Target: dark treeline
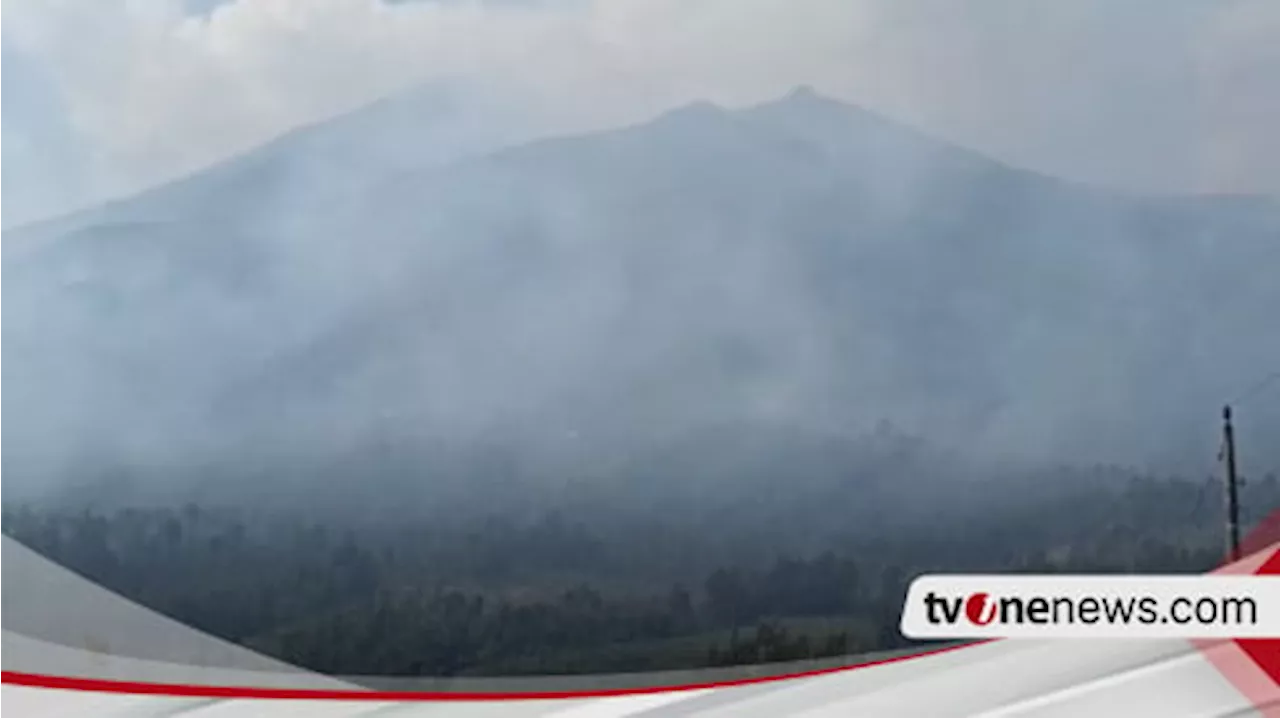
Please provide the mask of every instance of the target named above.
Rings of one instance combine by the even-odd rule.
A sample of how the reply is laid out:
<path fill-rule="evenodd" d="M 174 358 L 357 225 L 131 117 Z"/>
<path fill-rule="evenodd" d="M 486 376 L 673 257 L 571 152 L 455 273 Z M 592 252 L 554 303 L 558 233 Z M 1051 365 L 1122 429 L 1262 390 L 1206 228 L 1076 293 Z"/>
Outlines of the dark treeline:
<path fill-rule="evenodd" d="M 925 571 L 1189 572 L 1210 569 L 1223 553 L 1219 488 L 1203 483 L 1098 470 L 1073 474 L 1077 482 L 1001 501 L 989 500 L 981 517 L 938 509 L 937 521 L 919 521 L 897 533 L 865 529 L 871 515 L 892 510 L 852 510 L 854 492 L 839 501 L 774 502 L 771 510 L 736 511 L 714 505 L 645 519 L 599 506 L 588 512 L 551 508 L 454 520 L 427 512 L 421 520 L 342 522 L 296 512 L 197 505 L 94 508 L 23 504 L 5 506 L 3 532 L 51 558 L 141 603 L 215 634 L 312 669 L 339 674 L 420 675 L 506 675 L 670 669 L 837 655 L 906 646 L 896 626 L 909 579 Z M 1280 505 L 1278 482 L 1272 475 L 1245 486 L 1246 524 Z"/>

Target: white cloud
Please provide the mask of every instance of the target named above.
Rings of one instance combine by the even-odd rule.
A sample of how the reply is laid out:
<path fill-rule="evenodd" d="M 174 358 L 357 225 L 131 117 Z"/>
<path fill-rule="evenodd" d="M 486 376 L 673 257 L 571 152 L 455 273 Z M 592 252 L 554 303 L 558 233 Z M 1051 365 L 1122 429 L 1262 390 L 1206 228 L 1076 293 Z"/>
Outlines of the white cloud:
<path fill-rule="evenodd" d="M 299 124 L 330 116 L 431 77 L 462 74 L 510 82 L 536 92 L 573 128 L 628 121 L 701 96 L 733 104 L 757 101 L 801 82 L 912 121 L 936 133 L 1045 171 L 1111 184 L 1158 189 L 1248 189 L 1280 192 L 1270 120 L 1280 91 L 1262 78 L 1280 76 L 1280 2 L 1160 0 L 1123 5 L 1099 0 L 1036 4 L 1003 0 L 570 0 L 495 4 L 472 1 L 383 3 L 379 0 L 235 0 L 193 16 L 183 0 L 6 0 L 4 41 L 44 67 L 56 83 L 72 127 L 90 147 L 94 194 L 126 192 L 184 173 L 252 146 Z"/>

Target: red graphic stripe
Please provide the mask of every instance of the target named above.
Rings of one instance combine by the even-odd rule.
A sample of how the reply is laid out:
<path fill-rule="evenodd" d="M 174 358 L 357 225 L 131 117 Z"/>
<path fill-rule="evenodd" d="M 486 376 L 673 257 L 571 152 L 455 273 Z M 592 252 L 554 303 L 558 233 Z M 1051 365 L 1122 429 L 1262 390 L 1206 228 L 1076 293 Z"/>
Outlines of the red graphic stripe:
<path fill-rule="evenodd" d="M 1280 640 L 1270 639 L 1229 640 L 1225 645 L 1209 641 L 1192 641 L 1211 663 L 1266 718 L 1280 718 Z M 1276 545 L 1275 551 L 1253 570 L 1254 574 L 1280 574 L 1280 511 L 1274 511 L 1241 541 L 1243 553 L 1247 556 L 1257 554 Z M 1217 572 L 1231 572 L 1231 565 L 1221 567 Z"/>
<path fill-rule="evenodd" d="M 989 642 L 984 640 L 954 646 L 950 646 L 848 666 L 840 666 L 787 674 L 680 685 L 570 691 L 485 692 L 381 691 L 353 689 L 301 689 L 156 683 L 55 676 L 12 671 L 0 671 L 0 682 L 28 687 L 108 693 L 176 697 L 243 699 L 367 701 L 389 702 L 402 701 L 476 701 L 574 699 L 597 698 L 685 691 L 750 685 L 818 676 L 888 664 L 945 653 Z"/>
<path fill-rule="evenodd" d="M 1240 647 L 1271 679 L 1275 684 L 1280 685 L 1280 640 L 1274 639 L 1246 639 L 1238 641 Z M 1277 550 L 1256 572 L 1260 575 L 1280 575 L 1280 550 Z"/>

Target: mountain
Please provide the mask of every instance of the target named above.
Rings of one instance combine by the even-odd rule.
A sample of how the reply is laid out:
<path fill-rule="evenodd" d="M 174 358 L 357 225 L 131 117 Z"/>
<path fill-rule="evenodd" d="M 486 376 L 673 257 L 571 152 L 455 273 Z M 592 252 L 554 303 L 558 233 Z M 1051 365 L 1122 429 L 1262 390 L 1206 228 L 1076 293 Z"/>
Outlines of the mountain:
<path fill-rule="evenodd" d="M 6 470 L 20 484 L 151 472 L 192 477 L 387 476 L 437 486 L 539 480 L 624 476 L 764 481 L 781 473 L 843 474 L 849 457 L 829 447 L 884 419 L 953 449 L 1044 460 L 1178 462 L 1212 456 L 1215 413 L 1224 396 L 1275 366 L 1280 350 L 1272 308 L 1280 305 L 1280 206 L 1260 198 L 1120 196 L 1006 166 L 802 88 L 769 103 L 735 112 L 701 102 L 628 128 L 519 144 L 477 141 L 469 153 L 398 152 L 405 114 L 375 110 L 332 120 L 190 179 L 78 217 L 6 233 L 4 270 Z M 1271 448 L 1280 413 L 1260 411 L 1242 426 L 1242 445 Z"/>
<path fill-rule="evenodd" d="M 547 134 L 548 120 L 534 111 L 533 105 L 507 88 L 499 89 L 474 81 L 438 80 L 369 104 L 335 119 L 299 127 L 248 152 L 136 196 L 17 229 L 6 237 L 5 254 L 23 254 L 28 247 L 98 225 L 208 221 L 223 223 L 225 217 L 234 226 L 289 231 L 314 208 L 368 191 L 371 184 L 403 172 L 441 166 Z M 288 220 L 289 227 L 272 227 L 272 222 Z"/>

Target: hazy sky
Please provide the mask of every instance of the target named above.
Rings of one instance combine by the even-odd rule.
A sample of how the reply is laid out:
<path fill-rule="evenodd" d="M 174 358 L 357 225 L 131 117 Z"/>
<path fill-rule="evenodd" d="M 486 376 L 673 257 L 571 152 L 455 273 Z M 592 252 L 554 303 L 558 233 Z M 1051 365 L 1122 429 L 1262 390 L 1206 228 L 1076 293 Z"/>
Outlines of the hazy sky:
<path fill-rule="evenodd" d="M 566 131 L 639 120 L 674 104 L 704 97 L 732 105 L 766 99 L 799 84 L 869 107 L 1014 163 L 1062 176 L 1144 191 L 1238 191 L 1280 193 L 1280 2 L 1273 0 L 495 0 L 3 0 L 3 98 L 4 222 L 6 226 L 166 180 L 239 152 L 301 123 L 322 119 L 421 81 L 460 75 L 513 84 L 553 110 Z"/>

